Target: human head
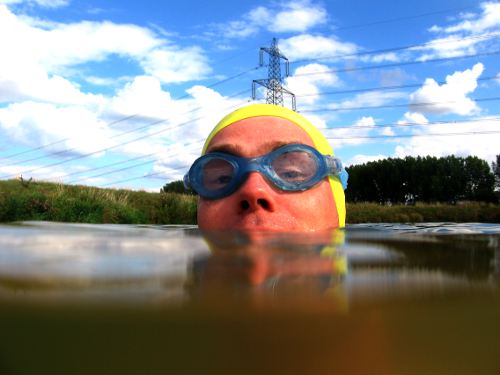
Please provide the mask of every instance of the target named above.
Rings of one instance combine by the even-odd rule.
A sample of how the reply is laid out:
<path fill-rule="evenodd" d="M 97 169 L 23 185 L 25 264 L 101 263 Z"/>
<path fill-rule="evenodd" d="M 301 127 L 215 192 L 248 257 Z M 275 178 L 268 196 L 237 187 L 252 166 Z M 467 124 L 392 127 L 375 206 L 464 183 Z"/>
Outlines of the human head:
<path fill-rule="evenodd" d="M 200 198 L 198 206 L 198 223 L 201 229 L 229 229 L 250 230 L 255 229 L 279 231 L 314 231 L 345 226 L 345 201 L 343 188 L 338 176 L 329 176 L 310 189 L 302 192 L 285 192 L 273 186 L 259 173 L 251 172 L 245 182 L 232 195 L 219 199 L 211 200 Z M 280 145 L 294 143 L 309 145 L 324 155 L 333 155 L 333 150 L 324 136 L 307 119 L 293 111 L 279 106 L 264 104 L 255 104 L 238 109 L 225 117 L 217 124 L 208 137 L 203 148 L 202 154 L 218 151 L 226 152 L 247 158 L 259 156 L 269 153 Z"/>

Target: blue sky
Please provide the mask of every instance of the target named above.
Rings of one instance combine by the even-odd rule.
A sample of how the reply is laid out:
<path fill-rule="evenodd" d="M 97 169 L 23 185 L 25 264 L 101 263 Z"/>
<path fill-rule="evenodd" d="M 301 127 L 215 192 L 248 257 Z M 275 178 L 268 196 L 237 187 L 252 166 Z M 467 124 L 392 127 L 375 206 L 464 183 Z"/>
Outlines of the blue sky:
<path fill-rule="evenodd" d="M 228 112 L 251 102 L 251 81 L 267 77 L 267 66 L 259 67 L 259 47 L 270 47 L 272 38 L 278 38 L 280 51 L 290 60 L 290 76 L 283 82 L 297 97 L 297 110 L 314 122 L 328 137 L 337 155 L 348 165 L 389 157 L 422 156 L 475 155 L 491 162 L 500 151 L 500 3 L 458 0 L 422 1 L 369 0 L 333 1 L 178 1 L 172 2 L 140 1 L 0 0 L 0 179 L 19 177 L 76 184 L 157 191 L 167 182 L 181 178 L 192 161 L 199 155 L 203 140 L 218 120 Z M 265 92 L 257 91 L 256 103 L 264 100 Z"/>

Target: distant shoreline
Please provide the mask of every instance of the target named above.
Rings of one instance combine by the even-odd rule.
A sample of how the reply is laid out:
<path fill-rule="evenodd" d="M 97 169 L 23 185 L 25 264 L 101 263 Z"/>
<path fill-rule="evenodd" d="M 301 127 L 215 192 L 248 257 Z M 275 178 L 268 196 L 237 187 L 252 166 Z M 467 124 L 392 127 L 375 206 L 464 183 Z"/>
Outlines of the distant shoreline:
<path fill-rule="evenodd" d="M 118 189 L 105 189 L 93 187 L 68 185 L 47 182 L 7 180 L 0 182 L 0 222 L 7 222 L 32 220 L 89 223 L 148 224 L 196 224 L 196 196 L 173 193 L 156 193 Z M 462 202 L 455 205 L 440 203 L 429 204 L 421 203 L 414 205 L 380 205 L 376 203 L 347 203 L 347 224 L 384 222 L 392 223 L 445 222 L 469 222 L 500 223 L 500 204 L 473 202 Z"/>

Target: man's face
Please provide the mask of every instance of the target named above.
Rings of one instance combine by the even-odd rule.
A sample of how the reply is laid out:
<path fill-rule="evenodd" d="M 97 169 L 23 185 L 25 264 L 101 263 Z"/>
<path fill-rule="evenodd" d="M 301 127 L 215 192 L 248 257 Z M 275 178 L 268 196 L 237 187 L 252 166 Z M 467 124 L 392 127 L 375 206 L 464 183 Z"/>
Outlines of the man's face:
<path fill-rule="evenodd" d="M 328 229 L 338 227 L 338 216 L 330 186 L 326 178 L 310 189 L 303 192 L 284 192 L 270 183 L 258 172 L 251 172 L 245 182 L 231 195 L 221 199 L 211 200 L 200 198 L 198 206 L 198 224 L 201 229 L 219 229 L 281 231 L 299 231 L 304 232 Z M 207 152 L 219 151 L 247 158 L 264 155 L 281 146 L 292 143 L 299 143 L 314 146 L 312 140 L 305 131 L 293 123 L 283 118 L 264 116 L 241 120 L 228 126 L 221 131 L 213 138 L 208 147 Z"/>

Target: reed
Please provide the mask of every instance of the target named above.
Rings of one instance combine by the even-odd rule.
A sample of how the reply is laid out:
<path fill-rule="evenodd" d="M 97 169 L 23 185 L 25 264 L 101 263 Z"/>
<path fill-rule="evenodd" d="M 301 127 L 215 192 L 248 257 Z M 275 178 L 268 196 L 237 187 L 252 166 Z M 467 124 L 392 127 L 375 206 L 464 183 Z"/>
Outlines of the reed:
<path fill-rule="evenodd" d="M 196 207 L 197 197 L 178 193 L 164 192 L 159 193 L 118 189 L 103 189 L 94 187 L 67 185 L 55 183 L 32 181 L 7 180 L 0 182 L 0 222 L 7 222 L 29 220 L 57 221 L 62 222 L 142 224 L 196 224 Z M 380 222 L 395 223 L 442 222 L 479 222 L 500 223 L 500 204 L 465 202 L 454 205 L 440 204 L 417 204 L 413 206 L 397 205 L 389 206 L 372 203 L 347 203 L 347 223 L 375 223 Z"/>

